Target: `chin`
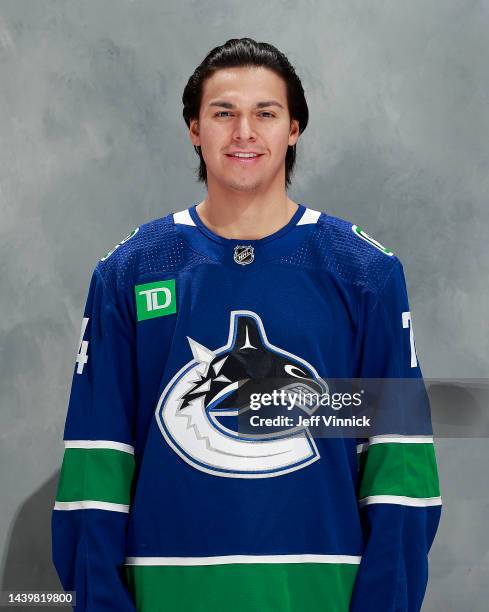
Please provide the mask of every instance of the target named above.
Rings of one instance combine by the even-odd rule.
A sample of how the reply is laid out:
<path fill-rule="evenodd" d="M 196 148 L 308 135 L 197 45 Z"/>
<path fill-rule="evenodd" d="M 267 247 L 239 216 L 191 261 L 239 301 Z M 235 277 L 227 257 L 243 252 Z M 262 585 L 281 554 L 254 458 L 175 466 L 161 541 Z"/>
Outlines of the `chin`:
<path fill-rule="evenodd" d="M 262 182 L 257 180 L 249 181 L 234 181 L 224 181 L 225 185 L 230 188 L 240 191 L 254 191 L 262 185 Z"/>

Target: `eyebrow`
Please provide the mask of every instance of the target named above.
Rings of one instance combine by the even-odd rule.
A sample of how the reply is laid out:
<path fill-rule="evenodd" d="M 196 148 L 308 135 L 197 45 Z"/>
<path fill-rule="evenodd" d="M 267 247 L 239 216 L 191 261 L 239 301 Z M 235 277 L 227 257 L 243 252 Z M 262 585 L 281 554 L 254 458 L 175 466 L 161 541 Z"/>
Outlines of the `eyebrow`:
<path fill-rule="evenodd" d="M 274 100 L 267 100 L 265 101 L 261 101 L 256 104 L 255 108 L 262 108 L 272 106 L 277 106 L 283 109 L 284 108 L 278 101 Z M 216 106 L 226 108 L 233 109 L 237 107 L 233 104 L 224 100 L 216 100 L 211 102 L 210 102 L 208 106 Z"/>

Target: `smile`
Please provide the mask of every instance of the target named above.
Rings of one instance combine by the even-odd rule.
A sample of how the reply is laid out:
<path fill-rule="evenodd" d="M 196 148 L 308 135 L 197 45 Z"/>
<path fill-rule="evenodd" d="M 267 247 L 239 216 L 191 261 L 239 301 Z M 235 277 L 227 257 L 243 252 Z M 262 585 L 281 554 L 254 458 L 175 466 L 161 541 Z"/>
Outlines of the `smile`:
<path fill-rule="evenodd" d="M 248 165 L 256 163 L 262 156 L 262 154 L 226 154 L 227 157 L 233 161 L 241 164 Z"/>

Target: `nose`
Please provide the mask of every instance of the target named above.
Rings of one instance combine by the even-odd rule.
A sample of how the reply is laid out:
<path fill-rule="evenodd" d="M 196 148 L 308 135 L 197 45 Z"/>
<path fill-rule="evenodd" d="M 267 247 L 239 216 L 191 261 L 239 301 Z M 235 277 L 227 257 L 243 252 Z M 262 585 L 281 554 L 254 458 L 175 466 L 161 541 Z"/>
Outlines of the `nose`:
<path fill-rule="evenodd" d="M 234 133 L 233 135 L 235 139 L 242 140 L 247 140 L 251 138 L 255 138 L 256 136 L 253 126 L 249 118 L 243 115 L 237 119 L 235 125 Z"/>

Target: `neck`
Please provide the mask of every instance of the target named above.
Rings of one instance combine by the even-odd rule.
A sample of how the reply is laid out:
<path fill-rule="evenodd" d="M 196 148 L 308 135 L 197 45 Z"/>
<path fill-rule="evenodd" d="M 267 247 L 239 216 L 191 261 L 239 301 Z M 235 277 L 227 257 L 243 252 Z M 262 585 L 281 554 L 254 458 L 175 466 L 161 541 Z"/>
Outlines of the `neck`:
<path fill-rule="evenodd" d="M 298 204 L 289 198 L 285 192 L 279 197 L 268 197 L 246 194 L 247 197 L 234 198 L 231 200 L 227 197 L 221 197 L 208 194 L 206 198 L 197 205 L 196 209 L 202 222 L 215 233 L 226 238 L 255 240 L 260 239 L 273 233 L 288 223 L 298 208 Z"/>

